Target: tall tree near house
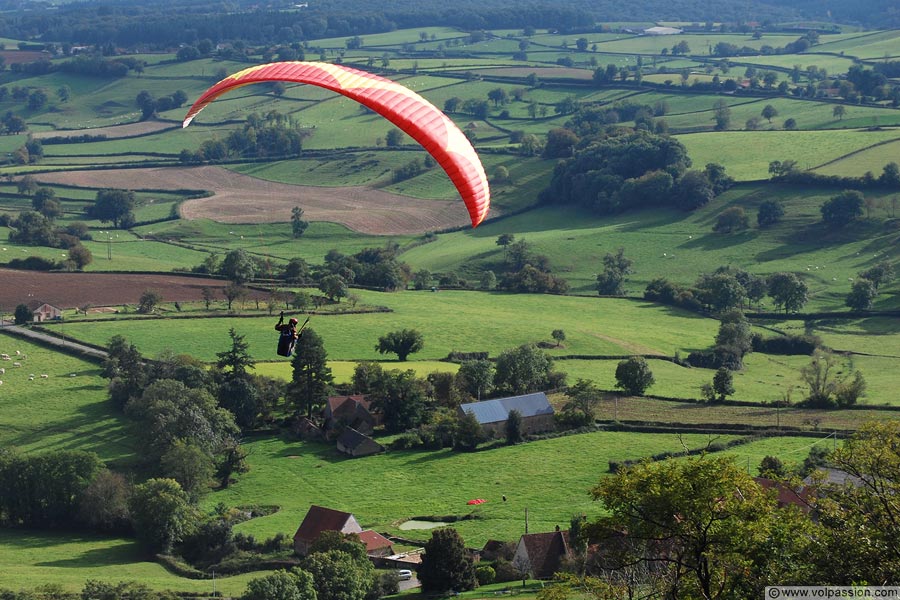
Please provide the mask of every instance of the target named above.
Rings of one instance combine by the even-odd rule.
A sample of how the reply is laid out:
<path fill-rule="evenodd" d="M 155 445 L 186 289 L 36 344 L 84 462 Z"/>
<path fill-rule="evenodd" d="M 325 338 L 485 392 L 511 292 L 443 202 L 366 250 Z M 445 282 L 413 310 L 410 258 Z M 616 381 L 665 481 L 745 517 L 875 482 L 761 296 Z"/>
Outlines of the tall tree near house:
<path fill-rule="evenodd" d="M 308 418 L 312 417 L 313 410 L 323 405 L 327 398 L 333 382 L 333 376 L 330 368 L 327 364 L 327 353 L 321 338 L 312 328 L 307 327 L 296 343 L 292 363 L 293 373 L 291 382 L 288 386 L 286 397 L 289 403 L 298 414 L 304 412 Z"/>
<path fill-rule="evenodd" d="M 423 591 L 430 594 L 444 592 L 449 590 L 462 591 L 474 589 L 476 585 L 475 571 L 472 559 L 466 550 L 463 540 L 454 528 L 441 528 L 432 531 L 431 538 L 424 546 L 425 551 L 418 574 L 418 578 L 422 584 Z"/>

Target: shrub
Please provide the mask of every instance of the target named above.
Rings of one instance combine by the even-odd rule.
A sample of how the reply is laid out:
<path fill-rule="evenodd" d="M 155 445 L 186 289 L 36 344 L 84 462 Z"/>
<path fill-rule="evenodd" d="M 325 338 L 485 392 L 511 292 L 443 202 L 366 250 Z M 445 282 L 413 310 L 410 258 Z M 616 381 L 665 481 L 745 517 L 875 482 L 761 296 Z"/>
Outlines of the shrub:
<path fill-rule="evenodd" d="M 751 343 L 753 351 L 769 354 L 784 355 L 811 355 L 821 344 L 821 339 L 813 335 L 787 335 L 764 338 L 759 334 L 754 334 L 751 338 Z"/>
<path fill-rule="evenodd" d="M 477 567 L 475 574 L 478 582 L 480 586 L 491 584 L 495 581 L 496 575 L 496 571 L 490 566 L 485 565 Z"/>

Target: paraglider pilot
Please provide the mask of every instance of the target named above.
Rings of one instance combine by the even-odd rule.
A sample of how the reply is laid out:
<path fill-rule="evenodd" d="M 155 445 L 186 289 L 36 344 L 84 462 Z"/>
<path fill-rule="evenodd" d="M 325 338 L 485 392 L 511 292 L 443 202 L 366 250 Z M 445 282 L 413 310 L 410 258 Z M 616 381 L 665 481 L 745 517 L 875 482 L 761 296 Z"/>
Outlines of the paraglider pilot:
<path fill-rule="evenodd" d="M 302 334 L 303 330 L 309 321 L 309 316 L 299 330 L 297 329 L 298 319 L 294 318 L 290 318 L 287 324 L 284 323 L 284 315 L 282 311 L 279 320 L 274 329 L 280 332 L 279 340 L 277 350 L 278 355 L 288 357 L 292 355 L 296 342 Z"/>

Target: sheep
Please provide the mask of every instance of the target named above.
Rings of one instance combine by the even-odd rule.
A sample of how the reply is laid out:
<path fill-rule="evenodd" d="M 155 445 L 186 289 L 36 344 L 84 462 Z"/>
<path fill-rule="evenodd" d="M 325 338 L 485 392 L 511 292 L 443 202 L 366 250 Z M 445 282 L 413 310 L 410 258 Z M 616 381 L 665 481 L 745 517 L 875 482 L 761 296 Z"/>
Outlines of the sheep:
<path fill-rule="evenodd" d="M 5 374 L 5 368 L 0 368 L 0 374 Z"/>
<path fill-rule="evenodd" d="M 42 374 L 39 376 L 43 379 L 48 379 L 48 374 Z"/>
<path fill-rule="evenodd" d="M 17 356 L 21 356 L 21 352 L 18 350 L 16 350 L 15 353 Z"/>
<path fill-rule="evenodd" d="M 20 367 L 22 366 L 20 362 L 14 362 L 13 365 L 15 367 Z"/>
<path fill-rule="evenodd" d="M 76 377 L 76 374 L 74 373 L 72 373 L 71 372 L 70 377 Z"/>

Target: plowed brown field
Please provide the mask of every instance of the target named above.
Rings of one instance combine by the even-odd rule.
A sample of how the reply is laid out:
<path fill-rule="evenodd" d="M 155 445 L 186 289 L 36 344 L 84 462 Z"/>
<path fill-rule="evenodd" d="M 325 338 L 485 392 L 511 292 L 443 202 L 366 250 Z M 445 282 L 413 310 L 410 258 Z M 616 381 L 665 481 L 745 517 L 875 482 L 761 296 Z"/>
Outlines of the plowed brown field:
<path fill-rule="evenodd" d="M 116 306 L 126 304 L 137 304 L 142 293 L 149 289 L 157 291 L 165 302 L 180 301 L 201 301 L 203 287 L 213 288 L 216 299 L 222 299 L 221 289 L 227 285 L 226 281 L 202 278 L 163 274 L 64 273 L 53 273 L 0 269 L 0 311 L 11 312 L 19 304 L 35 301 L 48 303 L 60 308 L 79 308 L 89 304 L 93 306 Z M 263 295 L 263 292 L 251 290 L 251 294 Z"/>
<path fill-rule="evenodd" d="M 361 187 L 323 187 L 299 186 L 271 182 L 240 174 L 216 166 L 54 172 L 35 175 L 41 183 L 59 183 L 89 187 L 133 189 L 182 189 L 205 190 L 212 192 L 212 197 L 190 200 L 181 205 L 182 217 L 188 219 L 206 218 L 225 223 L 252 223 L 289 222 L 293 206 L 302 206 L 306 220 L 339 223 L 359 232 L 380 235 L 412 234 L 464 225 L 470 221 L 462 201 L 423 200 Z"/>

